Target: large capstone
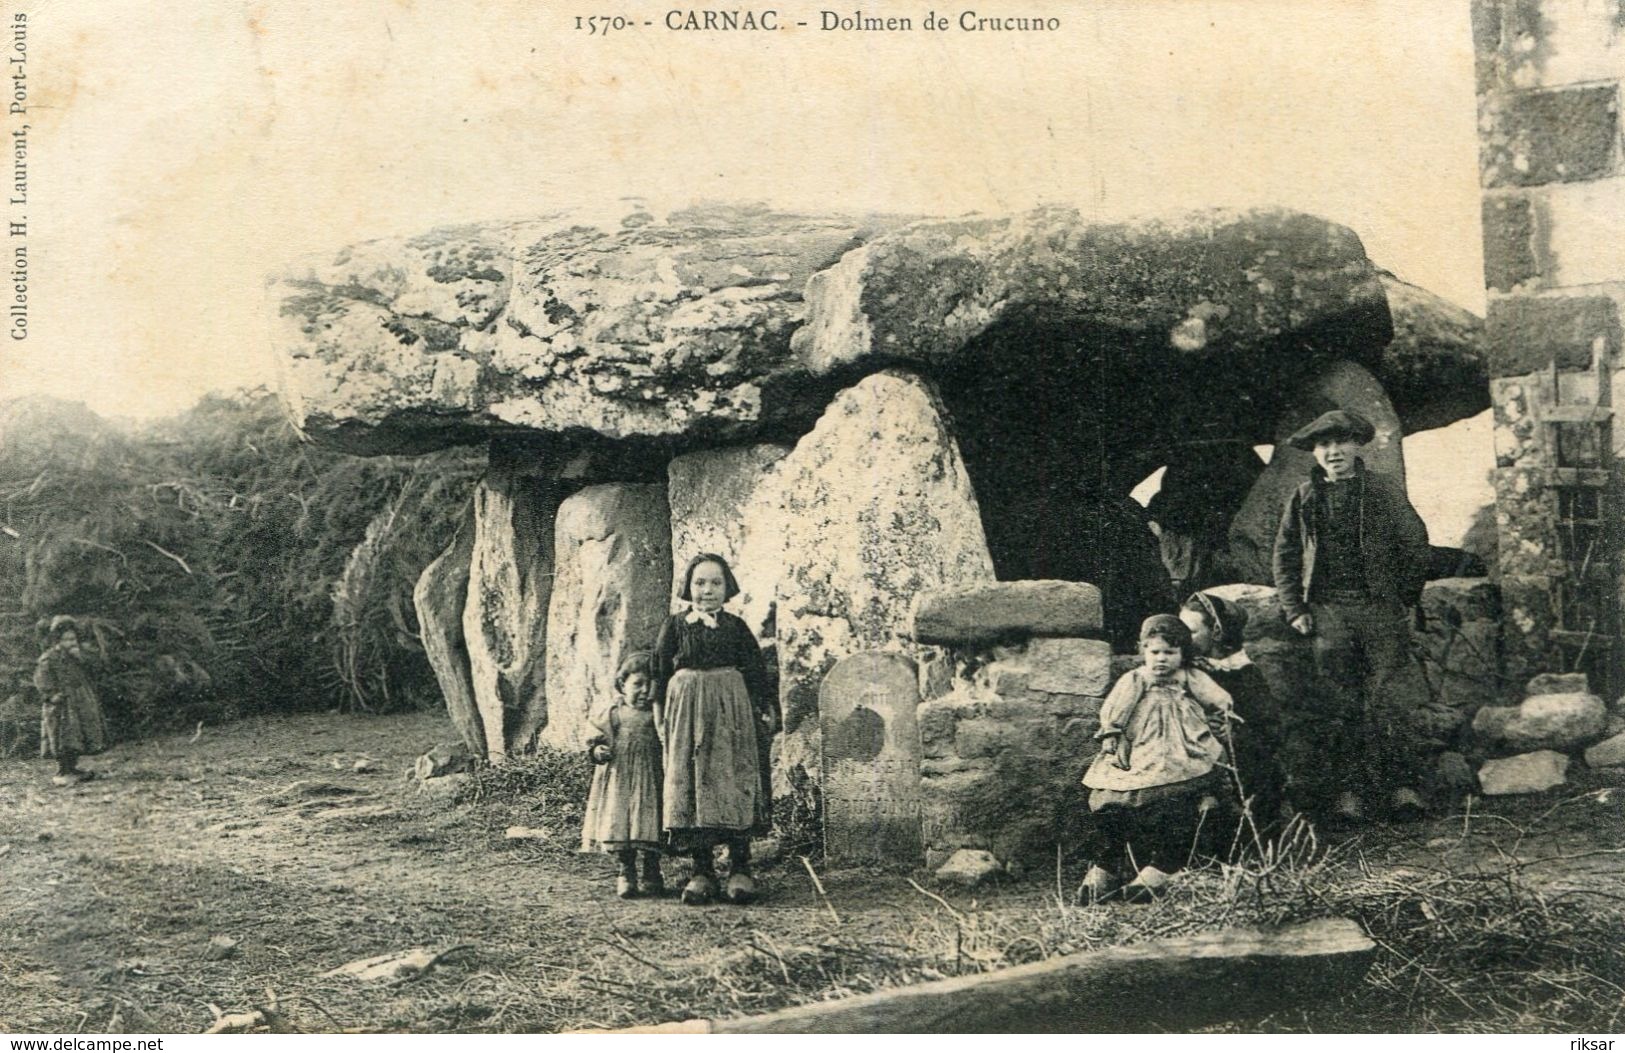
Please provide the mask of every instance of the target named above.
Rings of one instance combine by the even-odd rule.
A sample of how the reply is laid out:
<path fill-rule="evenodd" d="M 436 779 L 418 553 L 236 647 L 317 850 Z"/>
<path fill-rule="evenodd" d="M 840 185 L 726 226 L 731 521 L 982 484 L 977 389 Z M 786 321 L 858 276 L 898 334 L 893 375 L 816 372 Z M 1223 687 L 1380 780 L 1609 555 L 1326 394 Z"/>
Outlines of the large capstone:
<path fill-rule="evenodd" d="M 1000 418 L 1019 429 L 1080 415 L 1110 447 L 1159 448 L 1192 436 L 1270 441 L 1281 393 L 1333 357 L 1362 363 L 1398 391 L 1401 416 L 1431 425 L 1476 411 L 1453 392 L 1483 384 L 1469 321 L 1441 325 L 1426 295 L 1382 277 L 1351 230 L 1314 217 L 1284 210 L 1204 211 L 1104 224 L 1064 208 L 955 220 L 809 215 L 720 206 L 658 214 L 629 205 L 595 214 L 564 211 L 531 221 L 445 229 L 418 237 L 366 243 L 291 271 L 273 289 L 285 395 L 307 434 L 363 453 L 442 445 L 515 429 L 698 445 L 802 432 L 818 417 L 832 392 L 860 374 L 903 362 L 942 381 L 951 406 L 984 390 L 991 410 L 1018 405 L 1024 412 Z M 1153 469 L 1156 454 L 1117 449 L 1108 473 Z M 1389 298 L 1403 303 L 1409 339 L 1387 348 L 1395 331 Z"/>
<path fill-rule="evenodd" d="M 1379 274 L 1390 309 L 1394 334 L 1375 370 L 1401 421 L 1406 434 L 1442 427 L 1471 417 L 1490 407 L 1486 361 L 1483 353 L 1484 321 L 1466 310 L 1384 271 Z"/>
<path fill-rule="evenodd" d="M 771 384 L 790 361 L 790 335 L 804 320 L 803 290 L 810 276 L 896 220 L 797 215 L 747 208 L 692 208 L 658 217 L 632 205 L 598 214 L 559 212 L 533 221 L 444 229 L 416 238 L 368 243 L 293 271 L 278 286 L 279 351 L 288 368 L 284 387 L 295 413 L 313 433 L 361 452 L 466 441 L 483 430 L 587 431 L 614 438 L 753 434 L 767 415 L 786 412 L 811 420 L 823 402 Z"/>
<path fill-rule="evenodd" d="M 554 539 L 554 574 L 547 618 L 546 724 L 539 741 L 565 749 L 583 749 L 591 732 L 586 718 L 592 706 L 615 695 L 615 667 L 625 655 L 637 650 L 651 650 L 664 615 L 671 573 L 670 530 L 665 486 L 658 484 L 604 484 L 585 488 L 565 500 L 558 508 Z"/>

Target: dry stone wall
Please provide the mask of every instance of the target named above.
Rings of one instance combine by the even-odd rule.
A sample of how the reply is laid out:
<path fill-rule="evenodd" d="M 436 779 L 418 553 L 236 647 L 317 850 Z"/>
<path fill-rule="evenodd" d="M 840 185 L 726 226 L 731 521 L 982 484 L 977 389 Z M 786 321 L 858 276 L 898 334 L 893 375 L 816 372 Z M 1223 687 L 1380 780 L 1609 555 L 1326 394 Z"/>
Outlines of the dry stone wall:
<path fill-rule="evenodd" d="M 1035 632 L 1064 623 L 1074 632 L 1101 633 L 1099 590 L 1082 583 L 1018 582 L 923 595 L 916 610 L 915 627 L 937 640 L 954 673 L 929 686 L 917 713 L 921 748 L 921 824 L 927 865 L 936 868 L 962 849 L 985 849 L 1002 861 L 1033 861 L 1052 856 L 1056 844 L 1074 844 L 1088 825 L 1087 799 L 1080 780 L 1096 750 L 1100 706 L 1112 680 L 1112 651 L 1106 641 L 1078 636 L 1038 636 Z M 974 614 L 989 609 L 1001 612 L 1002 641 L 990 642 Z M 955 625 L 965 627 L 958 641 L 949 638 Z"/>
<path fill-rule="evenodd" d="M 1460 777 L 1470 758 L 1482 759 L 1467 729 L 1478 709 L 1499 704 L 1508 694 L 1500 667 L 1498 590 L 1488 580 L 1463 578 L 1428 582 L 1422 597 L 1423 621 L 1413 629 L 1413 651 L 1418 655 L 1429 690 L 1429 701 L 1414 715 L 1415 725 L 1434 761 L 1431 788 L 1443 795 L 1471 789 Z M 1290 722 L 1295 711 L 1311 711 L 1321 693 L 1310 644 L 1284 624 L 1274 588 L 1252 585 L 1230 585 L 1208 591 L 1241 607 L 1248 614 L 1244 647 L 1280 704 L 1283 720 Z"/>

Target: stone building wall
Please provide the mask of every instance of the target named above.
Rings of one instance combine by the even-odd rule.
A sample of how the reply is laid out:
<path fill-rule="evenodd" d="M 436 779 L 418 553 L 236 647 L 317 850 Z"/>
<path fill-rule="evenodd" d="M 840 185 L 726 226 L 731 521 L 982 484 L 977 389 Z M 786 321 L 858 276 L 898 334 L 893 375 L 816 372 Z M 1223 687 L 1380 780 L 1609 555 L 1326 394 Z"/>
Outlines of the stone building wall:
<path fill-rule="evenodd" d="M 1496 487 L 1508 684 L 1541 671 L 1589 664 L 1593 686 L 1618 688 L 1618 654 L 1605 661 L 1596 647 L 1583 656 L 1561 630 L 1591 617 L 1569 606 L 1550 583 L 1565 576 L 1557 498 L 1549 486 L 1555 461 L 1551 406 L 1567 403 L 1625 406 L 1625 375 L 1621 371 L 1621 311 L 1625 304 L 1625 160 L 1621 147 L 1621 81 L 1625 79 L 1625 6 L 1593 0 L 1475 0 L 1472 8 L 1478 94 L 1485 282 L 1488 294 L 1486 346 L 1496 427 Z M 1606 527 L 1590 565 L 1605 577 L 1596 593 L 1616 624 L 1625 588 L 1620 530 Z M 1625 429 L 1614 425 L 1612 495 L 1617 519 L 1620 481 L 1617 464 Z M 1563 425 L 1577 440 L 1589 424 Z"/>

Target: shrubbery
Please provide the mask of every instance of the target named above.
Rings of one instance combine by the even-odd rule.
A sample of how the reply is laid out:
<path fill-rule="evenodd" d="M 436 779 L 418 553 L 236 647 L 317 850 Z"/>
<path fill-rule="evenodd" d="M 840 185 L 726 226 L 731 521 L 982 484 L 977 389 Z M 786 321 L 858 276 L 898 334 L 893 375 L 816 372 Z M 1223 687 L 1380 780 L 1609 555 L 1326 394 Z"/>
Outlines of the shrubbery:
<path fill-rule="evenodd" d="M 75 614 L 86 624 L 105 704 L 118 732 L 125 735 L 251 713 L 337 707 L 378 711 L 438 701 L 409 598 L 416 575 L 450 539 L 484 459 L 465 450 L 414 458 L 352 458 L 311 447 L 292 429 L 269 394 L 258 392 L 235 398 L 208 397 L 186 414 L 134 430 L 115 427 L 76 404 L 33 398 L 0 403 L 0 700 L 13 695 L 8 713 L 27 712 L 27 684 L 41 646 L 39 622 L 59 613 Z"/>

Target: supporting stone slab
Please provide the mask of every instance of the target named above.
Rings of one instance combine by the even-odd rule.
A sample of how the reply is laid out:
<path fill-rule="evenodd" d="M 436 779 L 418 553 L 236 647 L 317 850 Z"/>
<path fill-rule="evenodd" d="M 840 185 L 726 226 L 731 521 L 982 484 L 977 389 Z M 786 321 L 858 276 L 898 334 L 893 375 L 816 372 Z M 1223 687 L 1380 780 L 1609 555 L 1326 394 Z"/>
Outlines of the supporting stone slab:
<path fill-rule="evenodd" d="M 476 703 L 463 621 L 473 546 L 473 514 L 471 505 L 452 543 L 424 569 L 414 588 L 413 599 L 424 649 L 441 691 L 450 718 L 463 743 L 472 754 L 483 757 L 486 753 L 484 724 Z"/>
<path fill-rule="evenodd" d="M 538 741 L 566 750 L 583 750 L 592 732 L 587 715 L 593 706 L 615 694 L 614 677 L 619 661 L 634 650 L 651 650 L 667 610 L 671 575 L 670 522 L 665 485 L 616 483 L 587 487 L 559 504 L 555 522 L 553 576 L 547 614 L 547 721 Z"/>
<path fill-rule="evenodd" d="M 483 728 L 488 760 L 499 763 L 510 753 L 526 750 L 547 718 L 545 690 L 547 614 L 554 571 L 553 539 L 556 513 L 566 488 L 557 482 L 495 468 L 477 488 L 467 600 L 462 614 L 475 701 Z"/>

